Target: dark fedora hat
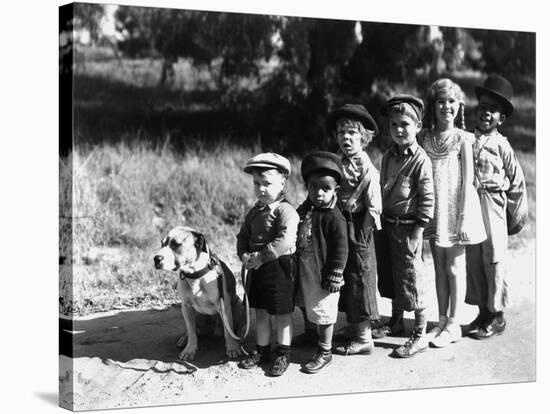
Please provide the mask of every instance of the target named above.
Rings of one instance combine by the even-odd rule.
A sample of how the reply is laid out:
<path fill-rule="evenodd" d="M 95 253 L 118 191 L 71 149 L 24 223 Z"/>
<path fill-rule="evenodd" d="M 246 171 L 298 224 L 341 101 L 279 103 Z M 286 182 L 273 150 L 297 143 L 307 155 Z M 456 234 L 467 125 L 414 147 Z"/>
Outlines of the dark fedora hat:
<path fill-rule="evenodd" d="M 424 111 L 424 104 L 422 100 L 414 96 L 405 94 L 398 94 L 387 100 L 382 106 L 380 111 L 382 115 L 387 117 L 389 115 L 389 111 L 392 106 L 404 103 L 411 105 L 417 116 L 419 120 L 422 120 Z"/>
<path fill-rule="evenodd" d="M 508 80 L 501 76 L 496 74 L 490 74 L 487 78 L 482 86 L 476 86 L 475 91 L 478 101 L 482 94 L 487 94 L 497 99 L 503 105 L 503 112 L 506 116 L 510 116 L 514 109 L 513 105 L 511 101 L 513 94 L 513 90 L 512 86 Z"/>
<path fill-rule="evenodd" d="M 366 129 L 374 131 L 375 136 L 378 132 L 378 127 L 374 119 L 364 106 L 359 104 L 346 104 L 333 110 L 328 114 L 327 121 L 327 127 L 329 131 L 333 131 L 335 128 L 337 120 L 341 118 L 348 118 L 360 121 Z"/>
<path fill-rule="evenodd" d="M 341 181 L 343 174 L 343 169 L 341 160 L 336 154 L 324 151 L 316 151 L 306 155 L 302 161 L 301 166 L 301 173 L 304 181 L 307 181 L 308 176 L 315 171 L 327 171 L 328 173 L 336 178 L 337 182 Z"/>

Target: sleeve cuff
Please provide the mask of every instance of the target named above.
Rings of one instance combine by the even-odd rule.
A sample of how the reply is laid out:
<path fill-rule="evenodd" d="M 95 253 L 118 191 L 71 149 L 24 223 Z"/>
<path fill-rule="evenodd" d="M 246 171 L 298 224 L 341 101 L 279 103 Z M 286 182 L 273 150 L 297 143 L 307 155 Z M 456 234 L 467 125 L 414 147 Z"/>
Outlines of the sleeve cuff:
<path fill-rule="evenodd" d="M 343 286 L 344 284 L 344 279 L 342 274 L 334 273 L 328 273 L 330 274 L 325 274 L 324 279 L 327 283 L 330 283 L 337 286 Z"/>

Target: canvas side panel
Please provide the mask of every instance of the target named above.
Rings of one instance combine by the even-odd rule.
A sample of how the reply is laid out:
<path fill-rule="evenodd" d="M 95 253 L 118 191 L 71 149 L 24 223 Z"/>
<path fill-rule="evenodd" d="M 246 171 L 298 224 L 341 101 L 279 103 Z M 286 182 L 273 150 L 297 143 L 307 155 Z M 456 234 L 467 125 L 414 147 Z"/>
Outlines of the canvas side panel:
<path fill-rule="evenodd" d="M 72 256 L 73 248 L 73 167 L 72 158 L 73 134 L 73 5 L 69 4 L 59 7 L 59 332 L 59 406 L 74 411 L 74 382 L 72 322 L 71 309 L 73 298 L 73 260 Z"/>

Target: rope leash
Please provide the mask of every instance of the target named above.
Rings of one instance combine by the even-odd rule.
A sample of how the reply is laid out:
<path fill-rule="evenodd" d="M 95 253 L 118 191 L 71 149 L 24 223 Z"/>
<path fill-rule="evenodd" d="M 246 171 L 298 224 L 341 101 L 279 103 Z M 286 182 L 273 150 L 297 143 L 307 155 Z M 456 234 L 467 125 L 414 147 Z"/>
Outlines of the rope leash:
<path fill-rule="evenodd" d="M 225 308 L 225 301 L 222 294 L 220 298 L 220 302 L 222 321 L 227 331 L 232 338 L 241 343 L 241 349 L 245 355 L 249 355 L 242 345 L 248 334 L 250 329 L 250 313 L 249 304 L 246 285 L 247 279 L 247 273 L 246 265 L 248 261 L 248 258 L 244 258 L 243 263 L 241 269 L 241 281 L 243 288 L 244 292 L 243 297 L 243 301 L 245 309 L 245 330 L 242 336 L 238 336 L 233 330 L 228 320 Z"/>

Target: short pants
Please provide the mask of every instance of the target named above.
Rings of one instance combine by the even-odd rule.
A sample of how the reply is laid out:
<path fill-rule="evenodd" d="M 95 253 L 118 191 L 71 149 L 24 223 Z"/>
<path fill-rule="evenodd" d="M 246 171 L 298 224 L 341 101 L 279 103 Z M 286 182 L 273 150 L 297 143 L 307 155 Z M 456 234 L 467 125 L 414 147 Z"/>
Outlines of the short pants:
<path fill-rule="evenodd" d="M 247 290 L 250 307 L 260 309 L 265 309 L 269 315 L 280 315 L 292 313 L 294 309 L 294 297 L 296 266 L 296 260 L 294 255 L 284 255 L 272 261 L 263 264 L 257 269 L 253 269 L 248 272 L 247 279 Z"/>

